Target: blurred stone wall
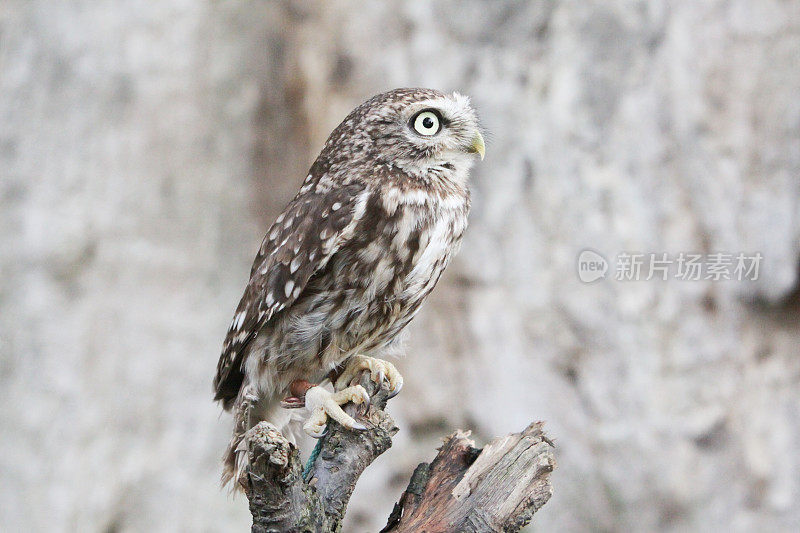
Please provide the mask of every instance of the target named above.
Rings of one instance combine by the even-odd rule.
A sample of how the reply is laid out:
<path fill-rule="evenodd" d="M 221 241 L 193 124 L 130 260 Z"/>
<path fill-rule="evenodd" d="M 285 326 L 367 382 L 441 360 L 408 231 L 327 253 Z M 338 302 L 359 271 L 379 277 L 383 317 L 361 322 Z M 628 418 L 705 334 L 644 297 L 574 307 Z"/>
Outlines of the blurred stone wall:
<path fill-rule="evenodd" d="M 401 428 L 394 446 L 367 471 L 354 495 L 346 531 L 377 531 L 417 463 L 431 458 L 441 436 L 461 426 L 482 442 L 543 418 L 559 449 L 554 497 L 536 517 L 530 531 L 797 531 L 800 527 L 800 296 L 797 279 L 800 244 L 800 1 L 625 2 L 178 2 L 5 2 L 0 8 L 0 402 L 0 520 L 5 531 L 245 531 L 250 522 L 245 503 L 217 490 L 218 462 L 230 424 L 211 401 L 211 378 L 226 327 L 242 290 L 252 258 L 266 227 L 295 191 L 329 131 L 350 109 L 375 92 L 399 86 L 428 86 L 470 94 L 490 134 L 486 159 L 474 172 L 474 207 L 464 248 L 409 331 L 408 356 L 399 363 L 407 388 L 390 406 Z M 620 252 L 761 252 L 764 258 L 758 282 L 578 281 L 575 258 L 587 246 L 611 260 Z"/>

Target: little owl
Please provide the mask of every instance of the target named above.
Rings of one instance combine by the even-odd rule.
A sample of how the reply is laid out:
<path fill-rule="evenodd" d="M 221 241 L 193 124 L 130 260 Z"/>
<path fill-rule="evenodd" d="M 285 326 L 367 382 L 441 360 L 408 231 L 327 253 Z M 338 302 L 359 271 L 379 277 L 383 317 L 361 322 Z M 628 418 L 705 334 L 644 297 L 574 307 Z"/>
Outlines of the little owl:
<path fill-rule="evenodd" d="M 363 387 L 350 383 L 361 371 L 368 370 L 376 381 L 385 379 L 395 395 L 404 381 L 392 363 L 372 357 L 387 347 L 413 318 L 459 246 L 466 227 L 469 204 L 468 173 L 476 154 L 484 156 L 484 142 L 468 97 L 426 89 L 399 89 L 374 96 L 353 110 L 331 134 L 304 181 L 302 187 L 267 232 L 253 264 L 248 283 L 227 334 L 214 381 L 215 399 L 234 415 L 234 432 L 225 455 L 224 482 L 237 478 L 247 467 L 247 431 L 264 419 L 291 433 L 299 411 L 287 409 L 305 405 L 309 414 L 302 427 L 311 436 L 322 437 L 329 417 L 351 430 L 364 430 L 365 426 L 341 410 L 346 402 L 360 403 L 369 399 Z M 334 393 L 323 387 L 330 379 Z"/>

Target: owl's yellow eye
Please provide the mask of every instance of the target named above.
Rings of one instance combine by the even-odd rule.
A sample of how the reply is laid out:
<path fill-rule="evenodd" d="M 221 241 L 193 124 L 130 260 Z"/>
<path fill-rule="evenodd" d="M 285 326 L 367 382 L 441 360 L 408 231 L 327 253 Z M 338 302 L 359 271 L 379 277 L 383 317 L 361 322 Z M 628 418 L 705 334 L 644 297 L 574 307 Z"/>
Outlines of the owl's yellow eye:
<path fill-rule="evenodd" d="M 426 110 L 417 114 L 413 121 L 413 127 L 416 132 L 424 136 L 432 136 L 439 132 L 441 128 L 441 121 L 438 115 L 434 111 Z"/>

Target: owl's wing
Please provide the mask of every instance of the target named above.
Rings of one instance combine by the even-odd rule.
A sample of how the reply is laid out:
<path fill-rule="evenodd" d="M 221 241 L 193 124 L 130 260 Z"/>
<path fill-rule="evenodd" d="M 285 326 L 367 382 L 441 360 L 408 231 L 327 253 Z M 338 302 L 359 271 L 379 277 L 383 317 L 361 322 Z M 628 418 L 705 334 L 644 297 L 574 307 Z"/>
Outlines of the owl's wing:
<path fill-rule="evenodd" d="M 215 400 L 221 400 L 226 408 L 237 395 L 243 379 L 243 365 L 246 348 L 262 328 L 275 314 L 291 305 L 300 295 L 313 274 L 324 267 L 330 258 L 352 235 L 356 224 L 363 214 L 366 200 L 362 185 L 353 184 L 333 190 L 318 192 L 312 191 L 296 196 L 270 228 L 262 243 L 251 270 L 250 279 L 227 333 L 214 382 Z"/>

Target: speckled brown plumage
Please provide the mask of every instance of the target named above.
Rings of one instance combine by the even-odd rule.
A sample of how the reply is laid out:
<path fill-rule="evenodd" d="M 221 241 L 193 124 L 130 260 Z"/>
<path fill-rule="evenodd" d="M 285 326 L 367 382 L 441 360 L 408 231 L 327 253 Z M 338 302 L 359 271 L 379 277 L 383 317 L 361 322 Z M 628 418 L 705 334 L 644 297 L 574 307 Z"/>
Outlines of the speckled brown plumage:
<path fill-rule="evenodd" d="M 236 454 L 247 430 L 262 419 L 285 425 L 290 417 L 276 405 L 295 379 L 319 380 L 354 354 L 379 354 L 412 319 L 458 247 L 466 227 L 469 204 L 467 177 L 479 135 L 476 116 L 465 97 L 426 89 L 400 89 L 375 96 L 355 109 L 332 133 L 298 193 L 267 232 L 251 270 L 251 276 L 227 334 L 214 383 L 216 400 L 234 411 L 235 429 L 226 457 L 226 480 L 238 466 Z M 440 130 L 431 135 L 421 135 L 414 118 L 429 110 L 440 120 Z"/>

